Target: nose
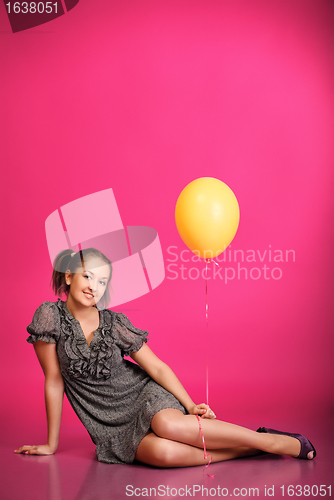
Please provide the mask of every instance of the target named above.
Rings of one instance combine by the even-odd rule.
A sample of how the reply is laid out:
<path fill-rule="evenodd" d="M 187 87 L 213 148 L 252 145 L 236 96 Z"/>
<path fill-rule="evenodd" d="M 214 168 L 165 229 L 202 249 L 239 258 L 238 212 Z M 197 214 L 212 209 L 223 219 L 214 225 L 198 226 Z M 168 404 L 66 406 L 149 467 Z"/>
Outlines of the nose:
<path fill-rule="evenodd" d="M 97 287 L 96 281 L 95 280 L 91 280 L 89 286 L 89 287 L 92 292 L 96 291 Z"/>

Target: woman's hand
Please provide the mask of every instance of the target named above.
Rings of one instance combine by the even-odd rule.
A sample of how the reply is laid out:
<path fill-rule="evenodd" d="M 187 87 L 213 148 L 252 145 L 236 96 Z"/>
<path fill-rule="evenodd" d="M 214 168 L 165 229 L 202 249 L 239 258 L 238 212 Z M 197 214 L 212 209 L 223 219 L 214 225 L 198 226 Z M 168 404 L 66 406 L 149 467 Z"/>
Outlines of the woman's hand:
<path fill-rule="evenodd" d="M 52 448 L 51 447 L 51 446 L 47 444 L 45 445 L 25 445 L 16 450 L 13 451 L 16 453 L 20 453 L 32 455 L 51 455 L 55 453 L 56 449 Z"/>
<path fill-rule="evenodd" d="M 198 415 L 204 418 L 208 418 L 212 419 L 216 418 L 216 416 L 209 406 L 203 403 L 202 403 L 198 405 L 195 405 L 188 410 L 189 414 L 194 415 Z"/>

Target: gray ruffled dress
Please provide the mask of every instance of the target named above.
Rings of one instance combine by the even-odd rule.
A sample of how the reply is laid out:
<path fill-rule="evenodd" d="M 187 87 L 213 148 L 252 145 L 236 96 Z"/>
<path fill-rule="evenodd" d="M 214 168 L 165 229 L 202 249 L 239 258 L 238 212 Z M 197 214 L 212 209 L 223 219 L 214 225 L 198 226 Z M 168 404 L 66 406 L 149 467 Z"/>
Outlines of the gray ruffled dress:
<path fill-rule="evenodd" d="M 138 445 L 149 429 L 153 416 L 162 409 L 170 408 L 179 409 L 186 415 L 186 410 L 175 397 L 152 379 L 140 366 L 124 359 L 124 356 L 139 350 L 147 338 L 148 332 L 135 328 L 125 314 L 106 309 L 100 311 L 100 323 L 89 346 L 80 325 L 80 324 L 68 311 L 66 303 L 60 300 L 56 302 L 45 302 L 36 310 L 32 322 L 27 328 L 29 335 L 27 342 L 32 343 L 39 340 L 57 344 L 57 353 L 65 388 L 65 393 L 71 405 L 88 432 L 95 445 L 98 460 L 107 463 L 133 463 Z"/>

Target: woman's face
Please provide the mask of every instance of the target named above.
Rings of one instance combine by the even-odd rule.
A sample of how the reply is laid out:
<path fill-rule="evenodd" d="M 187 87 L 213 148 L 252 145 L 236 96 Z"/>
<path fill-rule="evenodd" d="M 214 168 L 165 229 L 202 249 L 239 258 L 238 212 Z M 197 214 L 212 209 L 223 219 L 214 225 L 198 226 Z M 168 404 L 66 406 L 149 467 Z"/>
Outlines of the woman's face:
<path fill-rule="evenodd" d="M 65 272 L 66 283 L 71 286 L 68 294 L 74 302 L 88 307 L 98 303 L 103 296 L 107 288 L 111 271 L 110 266 L 97 257 L 92 256 L 85 259 L 84 266 L 76 269 L 74 274 L 69 271 Z"/>

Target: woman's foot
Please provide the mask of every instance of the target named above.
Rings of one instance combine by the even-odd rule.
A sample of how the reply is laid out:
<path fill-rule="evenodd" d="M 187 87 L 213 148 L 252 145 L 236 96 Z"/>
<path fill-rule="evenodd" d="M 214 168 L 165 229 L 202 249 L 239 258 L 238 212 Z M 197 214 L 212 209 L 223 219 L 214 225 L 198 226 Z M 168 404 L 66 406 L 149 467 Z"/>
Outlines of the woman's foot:
<path fill-rule="evenodd" d="M 284 435 L 292 437 L 296 439 L 300 442 L 300 451 L 299 455 L 295 458 L 307 459 L 312 460 L 316 455 L 316 451 L 314 447 L 310 441 L 305 437 L 299 434 L 278 431 L 273 429 L 263 427 L 259 427 L 256 432 L 273 434 L 277 434 Z"/>

